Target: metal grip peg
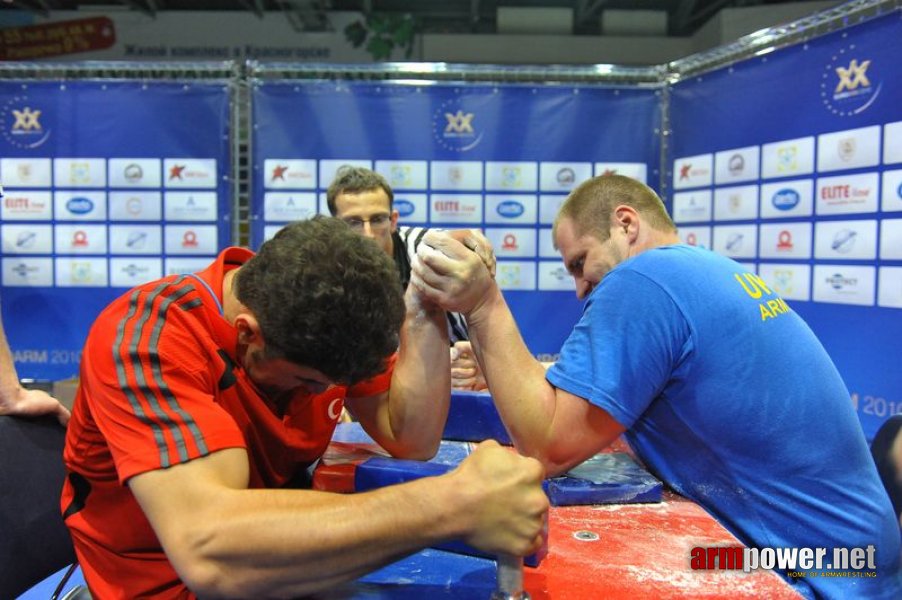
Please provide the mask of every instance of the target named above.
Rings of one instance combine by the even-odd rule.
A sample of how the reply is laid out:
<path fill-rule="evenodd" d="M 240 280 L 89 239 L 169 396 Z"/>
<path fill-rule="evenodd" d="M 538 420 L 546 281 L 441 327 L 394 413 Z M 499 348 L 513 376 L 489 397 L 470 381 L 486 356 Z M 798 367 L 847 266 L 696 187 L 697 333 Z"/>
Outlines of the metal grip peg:
<path fill-rule="evenodd" d="M 529 595 L 523 588 L 523 563 L 521 557 L 505 554 L 497 555 L 497 588 L 491 597 L 491 600 L 529 600 Z"/>

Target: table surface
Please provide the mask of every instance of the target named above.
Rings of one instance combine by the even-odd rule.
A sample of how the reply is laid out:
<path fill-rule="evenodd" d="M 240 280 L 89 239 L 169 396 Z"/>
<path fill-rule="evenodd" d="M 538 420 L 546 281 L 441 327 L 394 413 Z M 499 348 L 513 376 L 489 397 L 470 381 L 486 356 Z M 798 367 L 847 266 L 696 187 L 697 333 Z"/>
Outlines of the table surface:
<path fill-rule="evenodd" d="M 524 587 L 533 600 L 585 600 L 631 598 L 800 598 L 799 594 L 780 577 L 769 571 L 750 572 L 721 570 L 695 571 L 689 567 L 693 547 L 742 546 L 738 540 L 697 504 L 668 490 L 660 503 L 552 507 L 549 513 L 549 552 L 537 568 L 524 567 Z M 368 598 L 403 599 L 410 598 L 489 598 L 496 584 L 495 562 L 488 559 L 428 549 L 386 567 L 318 599 Z M 340 431 L 314 475 L 314 488 L 346 492 L 352 492 L 355 466 L 373 455 L 384 455 L 380 448 L 372 443 L 357 441 Z M 620 442 L 613 449 L 622 450 L 625 446 Z"/>

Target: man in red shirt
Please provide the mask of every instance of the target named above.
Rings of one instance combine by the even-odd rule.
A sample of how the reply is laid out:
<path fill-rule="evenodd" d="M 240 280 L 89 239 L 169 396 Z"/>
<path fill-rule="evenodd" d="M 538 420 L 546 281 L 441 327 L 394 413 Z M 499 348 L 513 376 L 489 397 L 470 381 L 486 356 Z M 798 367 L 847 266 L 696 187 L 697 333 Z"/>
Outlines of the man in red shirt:
<path fill-rule="evenodd" d="M 447 330 L 442 309 L 423 301 L 412 287 L 402 299 L 396 269 L 382 250 L 337 220 L 318 218 L 286 226 L 255 255 L 246 249 L 228 248 L 205 271 L 187 276 L 172 276 L 135 288 L 111 304 L 97 319 L 85 344 L 78 390 L 64 454 L 68 475 L 61 506 L 89 587 L 99 598 L 157 598 L 299 596 L 348 580 L 437 541 L 460 538 L 486 551 L 524 555 L 538 549 L 547 501 L 540 489 L 540 465 L 486 442 L 453 473 L 350 497 L 293 488 L 324 451 L 345 403 L 372 437 L 395 456 L 425 459 L 435 454 L 448 409 L 449 387 Z"/>

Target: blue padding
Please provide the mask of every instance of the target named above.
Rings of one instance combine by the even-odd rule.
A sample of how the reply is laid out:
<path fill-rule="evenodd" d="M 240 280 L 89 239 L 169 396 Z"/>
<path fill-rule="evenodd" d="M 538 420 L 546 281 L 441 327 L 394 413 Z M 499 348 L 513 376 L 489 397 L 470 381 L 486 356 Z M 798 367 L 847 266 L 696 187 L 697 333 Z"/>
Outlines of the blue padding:
<path fill-rule="evenodd" d="M 359 492 L 376 489 L 425 477 L 440 475 L 453 469 L 453 464 L 429 461 L 427 462 L 379 457 L 373 457 L 358 465 L 355 471 L 355 490 Z"/>
<path fill-rule="evenodd" d="M 427 462 L 379 457 L 370 458 L 356 467 L 355 474 L 355 490 L 361 492 L 410 481 L 425 477 L 441 475 L 451 470 L 470 453 L 467 443 L 443 441 L 436 457 Z M 454 541 L 436 545 L 435 548 L 468 555 L 487 557 L 491 556 L 462 542 Z M 540 552 L 526 557 L 523 563 L 529 566 L 537 566 L 548 551 L 544 547 Z"/>
<path fill-rule="evenodd" d="M 442 438 L 450 440 L 467 441 L 480 441 L 492 438 L 502 444 L 511 445 L 511 440 L 505 428 L 495 407 L 490 394 L 486 392 L 474 392 L 453 390 L 451 394 L 451 398 L 449 412 Z"/>
<path fill-rule="evenodd" d="M 496 565 L 492 560 L 431 549 L 426 549 L 386 566 L 355 581 L 315 595 L 318 600 L 419 600 L 425 599 L 472 600 L 488 600 L 497 585 Z"/>
<path fill-rule="evenodd" d="M 627 453 L 603 453 L 595 456 L 567 472 L 565 476 L 550 479 L 545 481 L 545 489 L 553 506 L 628 503 L 653 503 L 661 501 L 663 484 L 633 460 Z"/>

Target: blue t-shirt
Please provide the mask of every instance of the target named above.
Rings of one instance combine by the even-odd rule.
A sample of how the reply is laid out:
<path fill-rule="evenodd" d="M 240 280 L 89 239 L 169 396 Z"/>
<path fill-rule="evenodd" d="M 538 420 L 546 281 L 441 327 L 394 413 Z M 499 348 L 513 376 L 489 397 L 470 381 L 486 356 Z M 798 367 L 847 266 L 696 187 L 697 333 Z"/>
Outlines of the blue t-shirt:
<path fill-rule="evenodd" d="M 647 251 L 615 267 L 589 295 L 582 317 L 563 347 L 559 361 L 546 372 L 549 383 L 598 405 L 628 430 L 626 439 L 651 470 L 679 493 L 701 504 L 747 546 L 786 548 L 876 547 L 877 577 L 807 577 L 798 581 L 797 590 L 832 598 L 902 598 L 899 526 L 875 468 L 847 390 L 829 356 L 808 326 L 767 284 L 735 262 L 706 250 L 678 244 Z"/>

